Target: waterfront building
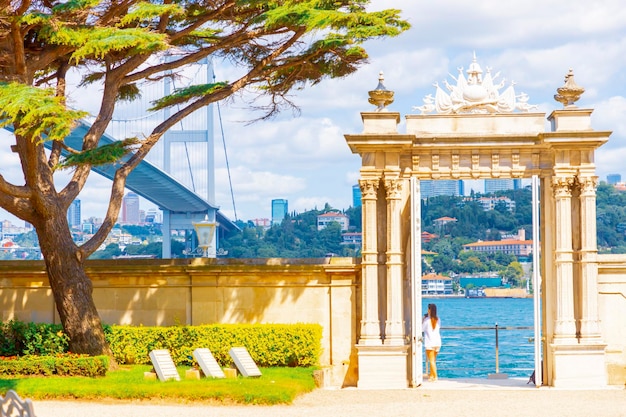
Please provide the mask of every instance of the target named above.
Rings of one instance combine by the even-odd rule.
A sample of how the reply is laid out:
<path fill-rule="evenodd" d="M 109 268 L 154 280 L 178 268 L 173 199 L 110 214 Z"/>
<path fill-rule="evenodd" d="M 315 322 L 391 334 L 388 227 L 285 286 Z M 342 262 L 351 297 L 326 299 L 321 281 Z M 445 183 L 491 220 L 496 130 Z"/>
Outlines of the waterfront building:
<path fill-rule="evenodd" d="M 344 214 L 337 212 L 329 212 L 317 216 L 317 231 L 322 230 L 328 226 L 331 223 L 335 222 L 340 224 L 342 231 L 348 230 L 349 226 L 349 218 Z"/>
<path fill-rule="evenodd" d="M 607 183 L 611 185 L 615 185 L 619 183 L 621 183 L 621 174 L 620 174 L 614 173 L 616 174 L 608 174 L 607 177 Z"/>
<path fill-rule="evenodd" d="M 626 191 L 626 183 L 623 182 L 619 182 L 613 185 L 616 190 L 619 191 L 623 192 Z"/>
<path fill-rule="evenodd" d="M 502 277 L 494 273 L 483 273 L 481 274 L 471 274 L 459 276 L 459 286 L 466 289 L 469 287 L 484 288 L 494 288 L 502 286 Z"/>
<path fill-rule="evenodd" d="M 515 201 L 512 200 L 507 197 L 481 197 L 476 200 L 482 207 L 484 211 L 494 210 L 499 203 L 506 206 L 507 211 L 511 212 L 515 209 L 516 205 Z"/>
<path fill-rule="evenodd" d="M 422 295 L 449 295 L 453 294 L 452 279 L 449 277 L 432 273 L 421 276 L 421 281 Z"/>
<path fill-rule="evenodd" d="M 162 223 L 162 219 L 160 213 L 160 211 L 155 208 L 150 208 L 145 212 L 144 223 L 151 224 L 160 224 Z"/>
<path fill-rule="evenodd" d="M 140 224 L 140 207 L 139 196 L 133 192 L 129 192 L 124 196 L 122 204 L 122 217 L 121 222 L 125 224 Z"/>
<path fill-rule="evenodd" d="M 94 234 L 95 232 L 93 223 L 85 222 L 83 224 L 82 222 L 81 228 L 82 232 L 86 234 Z"/>
<path fill-rule="evenodd" d="M 287 214 L 288 212 L 288 201 L 285 199 L 275 199 L 271 201 L 271 215 L 272 225 L 276 224 L 280 224 Z"/>
<path fill-rule="evenodd" d="M 70 229 L 80 228 L 81 224 L 81 200 L 75 199 L 69 206 L 67 214 L 67 218 Z"/>
<path fill-rule="evenodd" d="M 256 218 L 251 220 L 250 220 L 255 227 L 261 227 L 265 229 L 267 229 L 271 227 L 271 220 L 267 218 Z"/>
<path fill-rule="evenodd" d="M 500 252 L 518 257 L 527 257 L 532 254 L 532 248 L 533 240 L 525 240 L 521 241 L 516 239 L 508 239 L 510 240 L 490 241 L 480 241 L 463 245 L 463 250 L 469 250 L 478 252 L 493 253 Z"/>
<path fill-rule="evenodd" d="M 352 186 L 352 206 L 355 207 L 360 207 L 362 203 L 361 202 L 361 191 L 360 186 L 357 184 Z"/>
<path fill-rule="evenodd" d="M 447 224 L 452 223 L 456 223 L 458 219 L 445 216 L 444 217 L 438 218 L 434 220 L 433 221 L 433 225 L 439 228 L 441 228 Z"/>
<path fill-rule="evenodd" d="M 484 190 L 486 194 L 493 193 L 499 191 L 510 190 L 514 188 L 513 179 L 484 179 Z"/>
<path fill-rule="evenodd" d="M 422 200 L 432 197 L 448 195 L 446 196 L 460 196 L 464 194 L 464 185 L 462 180 L 422 180 L 420 183 Z"/>
<path fill-rule="evenodd" d="M 362 233 L 360 232 L 345 232 L 347 233 L 342 233 L 341 238 L 342 236 L 342 240 L 341 244 L 344 245 L 353 245 L 360 246 L 362 243 Z"/>
<path fill-rule="evenodd" d="M 438 238 L 439 237 L 437 234 L 433 234 L 426 231 L 425 231 L 421 233 L 421 241 L 424 243 L 428 243 L 434 239 Z"/>

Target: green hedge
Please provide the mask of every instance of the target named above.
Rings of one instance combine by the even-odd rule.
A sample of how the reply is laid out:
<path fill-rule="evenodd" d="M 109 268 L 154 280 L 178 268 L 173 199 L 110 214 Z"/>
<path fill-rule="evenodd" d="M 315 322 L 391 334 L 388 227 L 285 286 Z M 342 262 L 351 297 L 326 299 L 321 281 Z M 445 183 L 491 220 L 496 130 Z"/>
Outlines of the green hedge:
<path fill-rule="evenodd" d="M 231 347 L 240 346 L 246 347 L 258 366 L 309 366 L 318 365 L 321 352 L 322 327 L 316 324 L 298 324 L 288 325 L 274 324 L 240 325 L 218 324 L 214 325 L 161 327 L 112 326 L 105 328 L 106 336 L 117 362 L 123 363 L 150 364 L 149 352 L 154 349 L 168 349 L 176 365 L 190 365 L 194 363 L 192 352 L 197 348 L 209 348 L 220 366 L 228 366 L 231 362 L 228 352 Z"/>
<path fill-rule="evenodd" d="M 321 353 L 322 326 L 315 324 L 262 324 L 246 325 L 215 324 L 216 325 L 159 327 L 115 326 L 104 326 L 105 334 L 117 362 L 121 364 L 150 364 L 149 352 L 154 349 L 169 349 L 175 363 L 179 365 L 193 365 L 192 352 L 197 348 L 209 348 L 220 365 L 227 366 L 232 362 L 228 353 L 230 347 L 245 346 L 258 366 L 309 366 L 318 365 Z M 0 322 L 0 356 L 10 357 L 14 356 L 35 355 L 44 356 L 68 353 L 68 338 L 59 324 L 46 324 L 24 323 L 17 321 Z"/>
<path fill-rule="evenodd" d="M 63 355 L 59 356 L 41 356 L 3 357 L 0 361 L 0 375 L 11 375 L 48 376 L 52 375 L 67 376 L 81 376 L 90 377 L 105 376 L 108 369 L 109 361 L 109 356 L 104 356 Z"/>
<path fill-rule="evenodd" d="M 59 354 L 68 352 L 68 347 L 69 339 L 63 331 L 61 324 L 29 323 L 25 323 L 18 321 L 12 320 L 7 322 L 0 322 L 0 356 L 13 356 L 36 355 L 42 356 Z"/>

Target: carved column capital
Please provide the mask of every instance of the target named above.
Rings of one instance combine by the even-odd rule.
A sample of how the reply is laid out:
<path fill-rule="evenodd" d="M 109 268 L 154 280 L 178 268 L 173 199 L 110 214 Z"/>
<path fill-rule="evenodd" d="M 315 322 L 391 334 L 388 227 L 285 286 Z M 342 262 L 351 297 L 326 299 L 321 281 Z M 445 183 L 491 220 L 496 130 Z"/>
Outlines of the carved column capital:
<path fill-rule="evenodd" d="M 555 198 L 572 197 L 572 188 L 574 185 L 575 181 L 574 177 L 552 177 L 552 185 Z"/>
<path fill-rule="evenodd" d="M 363 200 L 364 199 L 375 199 L 376 197 L 379 185 L 379 181 L 372 179 L 359 179 L 359 186 L 361 190 Z"/>
<path fill-rule="evenodd" d="M 399 199 L 401 196 L 402 186 L 403 182 L 398 179 L 386 179 L 384 180 L 386 195 L 387 199 Z"/>
<path fill-rule="evenodd" d="M 598 176 L 587 176 L 585 177 L 579 177 L 578 180 L 580 187 L 581 195 L 591 196 L 595 196 L 598 180 Z"/>

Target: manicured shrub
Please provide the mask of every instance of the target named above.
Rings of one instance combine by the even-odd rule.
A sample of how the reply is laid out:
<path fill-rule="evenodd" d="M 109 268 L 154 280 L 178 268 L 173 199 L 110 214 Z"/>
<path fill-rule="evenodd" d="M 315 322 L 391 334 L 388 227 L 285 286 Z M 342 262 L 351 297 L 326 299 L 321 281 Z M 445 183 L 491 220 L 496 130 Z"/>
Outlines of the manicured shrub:
<path fill-rule="evenodd" d="M 231 347 L 245 346 L 258 366 L 309 366 L 318 365 L 321 352 L 322 327 L 316 324 L 261 324 L 243 325 L 218 324 L 214 325 L 158 327 L 115 326 L 106 326 L 105 333 L 117 363 L 150 364 L 149 352 L 154 349 L 168 349 L 175 363 L 179 365 L 190 365 L 194 363 L 192 353 L 197 348 L 209 348 L 220 366 L 230 365 L 231 359 L 228 352 Z"/>
<path fill-rule="evenodd" d="M 55 355 L 67 352 L 69 339 L 63 331 L 61 324 L 29 323 L 25 323 L 18 321 L 13 320 L 0 323 L 0 355 L 4 356 L 31 355 Z"/>
<path fill-rule="evenodd" d="M 315 324 L 212 324 L 214 325 L 157 327 L 105 325 L 104 330 L 116 361 L 121 364 L 150 364 L 149 352 L 155 349 L 168 349 L 177 365 L 191 365 L 195 363 L 191 353 L 197 348 L 209 348 L 220 365 L 228 366 L 232 363 L 228 352 L 231 347 L 242 346 L 246 347 L 255 361 L 260 366 L 318 366 L 321 353 L 322 326 Z M 69 340 L 59 324 L 46 324 L 24 323 L 17 321 L 0 322 L 0 356 L 24 356 L 28 355 L 51 356 L 67 353 Z M 75 364 L 63 362 L 58 372 L 71 372 Z M 37 364 L 31 364 L 33 371 L 44 375 L 46 371 L 37 371 Z"/>
<path fill-rule="evenodd" d="M 108 356 L 92 356 L 67 354 L 69 355 L 42 356 L 4 357 L 0 358 L 0 375 L 14 375 L 47 376 L 55 375 L 64 376 L 83 376 L 90 377 L 105 376 L 108 368 L 109 360 Z"/>

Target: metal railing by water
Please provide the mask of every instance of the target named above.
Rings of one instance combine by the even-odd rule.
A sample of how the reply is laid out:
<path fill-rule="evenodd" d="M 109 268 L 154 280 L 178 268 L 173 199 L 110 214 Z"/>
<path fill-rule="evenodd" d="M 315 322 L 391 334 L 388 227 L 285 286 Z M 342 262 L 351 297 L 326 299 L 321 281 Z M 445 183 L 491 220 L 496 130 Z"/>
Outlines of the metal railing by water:
<path fill-rule="evenodd" d="M 496 323 L 492 326 L 445 326 L 441 328 L 443 346 L 437 361 L 439 375 L 445 377 L 478 377 L 487 375 L 506 375 L 501 373 L 501 354 L 505 355 L 508 361 L 504 365 L 504 370 L 512 376 L 528 376 L 533 372 L 534 363 L 533 326 L 502 326 Z M 519 337 L 506 334 L 510 331 L 519 333 Z M 426 374 L 428 365 L 425 360 L 424 366 Z M 492 337 L 487 334 L 493 330 Z M 485 368 L 485 364 L 493 365 Z M 506 332 L 503 337 L 502 331 Z"/>

